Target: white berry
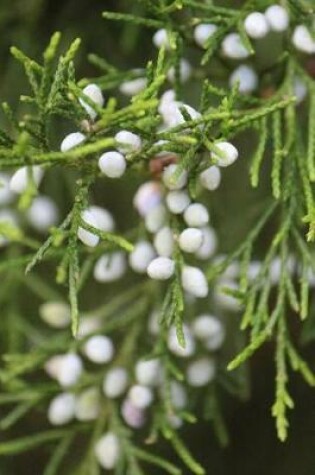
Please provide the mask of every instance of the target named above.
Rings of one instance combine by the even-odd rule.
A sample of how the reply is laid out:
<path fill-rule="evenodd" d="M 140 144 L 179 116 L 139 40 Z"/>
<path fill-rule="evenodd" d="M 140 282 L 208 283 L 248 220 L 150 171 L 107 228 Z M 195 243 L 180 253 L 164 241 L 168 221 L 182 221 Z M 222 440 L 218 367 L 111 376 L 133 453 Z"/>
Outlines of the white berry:
<path fill-rule="evenodd" d="M 196 253 L 196 257 L 200 258 L 198 259 L 206 260 L 213 256 L 216 250 L 217 246 L 217 239 L 216 234 L 212 228 L 208 227 L 204 227 L 203 229 L 202 227 L 203 235 L 203 241 L 201 246 Z"/>
<path fill-rule="evenodd" d="M 156 233 L 156 234 L 154 238 L 154 246 L 159 256 L 168 257 L 172 255 L 174 247 L 174 240 L 173 233 L 170 227 L 166 226 L 162 228 Z"/>
<path fill-rule="evenodd" d="M 118 251 L 110 254 L 106 254 L 100 257 L 97 261 L 94 268 L 94 277 L 96 281 L 104 283 L 108 282 L 112 282 L 120 279 L 124 274 L 126 270 L 126 258 L 124 252 Z"/>
<path fill-rule="evenodd" d="M 34 166 L 26 167 L 26 166 L 18 169 L 13 175 L 10 180 L 10 190 L 15 193 L 20 194 L 24 192 L 27 188 L 32 181 L 37 188 L 42 180 L 44 174 L 43 169 L 39 166 Z"/>
<path fill-rule="evenodd" d="M 90 247 L 95 247 L 99 242 L 99 236 L 87 230 L 82 227 L 79 227 L 77 233 L 78 238 L 86 245 Z M 97 229 L 98 229 L 98 222 L 97 218 L 91 210 L 87 209 L 81 213 L 81 217 L 84 222 L 89 225 Z"/>
<path fill-rule="evenodd" d="M 207 281 L 205 276 L 203 272 L 199 268 L 190 266 L 184 266 L 181 277 L 182 285 L 184 290 L 196 297 L 203 298 L 207 296 L 209 290 Z"/>
<path fill-rule="evenodd" d="M 119 89 L 121 93 L 127 96 L 131 96 L 131 97 L 139 93 L 143 90 L 144 90 L 147 84 L 147 79 L 142 77 L 140 77 L 127 81 L 123 82 L 120 86 Z"/>
<path fill-rule="evenodd" d="M 86 96 L 93 102 L 98 106 L 101 107 L 104 105 L 104 98 L 101 89 L 95 84 L 89 84 L 84 88 L 82 92 Z M 82 99 L 80 97 L 79 101 L 82 106 L 86 111 L 93 121 L 97 117 L 97 113 L 92 106 L 91 106 L 86 102 Z"/>
<path fill-rule="evenodd" d="M 180 357 L 187 358 L 193 355 L 195 351 L 195 341 L 191 332 L 189 328 L 185 325 L 183 325 L 183 332 L 185 341 L 185 345 L 184 347 L 179 343 L 175 327 L 171 327 L 168 338 L 168 347 L 170 351 Z"/>
<path fill-rule="evenodd" d="M 48 411 L 48 418 L 49 422 L 53 425 L 57 425 L 57 426 L 66 424 L 71 421 L 74 417 L 75 411 L 75 398 L 73 394 L 69 393 L 61 393 L 54 398 L 50 403 Z"/>
<path fill-rule="evenodd" d="M 165 207 L 161 204 L 154 207 L 146 214 L 145 219 L 145 226 L 148 231 L 152 233 L 155 233 L 164 225 L 166 217 L 166 211 Z"/>
<path fill-rule="evenodd" d="M 245 46 L 242 42 L 240 35 L 237 33 L 229 33 L 224 39 L 222 43 L 222 50 L 224 55 L 229 58 L 234 59 L 243 59 L 247 58 L 250 54 L 246 47 Z"/>
<path fill-rule="evenodd" d="M 165 49 L 169 50 L 170 48 L 170 44 L 168 32 L 164 28 L 157 30 L 153 36 L 153 44 L 158 48 L 165 47 Z"/>
<path fill-rule="evenodd" d="M 209 221 L 209 214 L 207 208 L 203 205 L 199 203 L 194 203 L 189 205 L 186 209 L 184 213 L 184 219 L 188 226 L 191 227 L 201 227 L 206 225 Z"/>
<path fill-rule="evenodd" d="M 181 190 L 177 191 L 176 190 L 174 191 L 170 191 L 166 196 L 166 203 L 168 208 L 171 213 L 176 214 L 180 214 L 184 212 L 184 211 L 190 203 L 190 198 L 187 192 Z"/>
<path fill-rule="evenodd" d="M 199 179 L 202 186 L 206 189 L 212 191 L 216 190 L 219 186 L 221 181 L 221 172 L 219 168 L 215 166 L 210 166 L 210 167 L 206 169 L 199 175 Z"/>
<path fill-rule="evenodd" d="M 109 370 L 106 374 L 103 384 L 103 391 L 105 395 L 109 398 L 117 398 L 121 396 L 125 391 L 127 387 L 128 383 L 128 376 L 127 372 L 124 368 L 120 367 L 116 367 Z"/>
<path fill-rule="evenodd" d="M 114 227 L 114 222 L 112 217 L 110 213 L 106 210 L 100 207 L 96 206 L 91 206 L 83 211 L 81 215 L 82 219 L 88 224 L 92 226 L 101 231 L 109 232 L 113 231 Z M 80 227 L 79 226 L 78 232 L 78 236 L 81 241 L 85 244 L 89 246 L 93 247 L 97 245 L 99 241 L 99 237 L 95 234 Z"/>
<path fill-rule="evenodd" d="M 217 26 L 211 23 L 207 24 L 202 23 L 202 24 L 197 25 L 194 30 L 194 38 L 196 43 L 203 48 L 205 48 L 208 40 L 217 30 Z"/>
<path fill-rule="evenodd" d="M 81 375 L 83 370 L 82 360 L 79 356 L 73 353 L 68 353 L 70 354 L 63 355 L 61 360 L 56 379 L 58 380 L 59 384 L 63 387 L 68 387 L 73 385 L 77 382 Z"/>
<path fill-rule="evenodd" d="M 292 41 L 296 49 L 308 54 L 314 54 L 315 52 L 315 41 L 312 37 L 309 31 L 305 25 L 298 25 L 294 30 L 292 38 Z"/>
<path fill-rule="evenodd" d="M 221 167 L 225 167 L 229 166 L 234 163 L 237 159 L 239 154 L 238 155 L 238 151 L 235 146 L 228 142 L 218 142 L 214 144 L 219 150 L 221 152 L 220 155 L 214 152 L 213 151 L 211 155 L 214 160 L 215 160 L 217 165 Z"/>
<path fill-rule="evenodd" d="M 58 221 L 59 213 L 57 207 L 52 199 L 48 197 L 44 196 L 37 196 L 32 202 L 31 206 L 27 209 L 27 218 L 30 223 L 37 231 L 42 232 L 46 232 L 51 227 L 55 225 Z"/>
<path fill-rule="evenodd" d="M 71 321 L 70 308 L 68 304 L 64 302 L 60 301 L 49 301 L 44 303 L 40 306 L 39 311 L 40 316 L 46 323 L 52 327 L 57 328 L 64 328 L 68 326 Z"/>
<path fill-rule="evenodd" d="M 259 12 L 252 12 L 245 18 L 244 25 L 245 30 L 249 37 L 256 39 L 260 39 L 266 36 L 269 31 L 269 25 L 265 16 L 265 15 Z"/>
<path fill-rule="evenodd" d="M 157 280 L 166 280 L 170 278 L 174 273 L 175 269 L 175 265 L 174 261 L 166 257 L 157 257 L 150 263 L 147 269 L 147 272 L 150 278 Z"/>
<path fill-rule="evenodd" d="M 168 110 L 168 107 L 172 104 L 176 102 L 176 94 L 174 90 L 173 89 L 169 89 L 163 93 L 160 99 L 159 105 L 158 108 L 159 113 L 164 117 Z"/>
<path fill-rule="evenodd" d="M 159 359 L 153 359 L 149 360 L 144 360 L 140 361 L 136 364 L 135 371 L 137 381 L 140 385 L 147 386 L 156 386 L 159 382 L 159 378 L 161 370 L 161 367 Z"/>
<path fill-rule="evenodd" d="M 258 84 L 258 78 L 257 74 L 253 68 L 249 66 L 245 65 L 241 65 L 234 70 L 229 79 L 229 83 L 232 88 L 238 82 L 238 89 L 241 94 L 248 94 L 253 92 L 257 88 Z"/>
<path fill-rule="evenodd" d="M 75 133 L 71 133 L 64 138 L 61 144 L 60 149 L 62 152 L 66 152 L 76 147 L 81 144 L 86 140 L 86 136 L 83 134 L 79 132 L 73 132 Z"/>
<path fill-rule="evenodd" d="M 154 249 L 150 242 L 146 241 L 140 241 L 135 244 L 133 251 L 129 254 L 129 262 L 130 266 L 135 272 L 140 273 L 145 273 L 149 264 L 156 256 Z"/>
<path fill-rule="evenodd" d="M 141 216 L 145 216 L 158 205 L 160 204 L 162 198 L 161 195 L 161 188 L 159 183 L 154 181 L 150 181 L 141 185 L 138 189 L 135 195 L 133 200 L 133 204 L 136 209 Z"/>
<path fill-rule="evenodd" d="M 99 167 L 102 173 L 108 177 L 113 178 L 117 178 L 121 177 L 124 173 L 126 169 L 126 161 L 124 156 L 120 153 L 116 151 L 109 151 L 101 155 L 98 162 Z"/>
<path fill-rule="evenodd" d="M 200 229 L 196 228 L 186 228 L 179 236 L 179 240 L 178 240 L 180 248 L 185 252 L 192 253 L 196 252 L 200 247 L 202 245 L 203 239 L 203 233 Z"/>
<path fill-rule="evenodd" d="M 209 350 L 214 351 L 220 348 L 224 340 L 225 334 L 224 328 L 220 320 L 212 315 L 205 314 L 197 317 L 194 321 L 192 325 L 192 329 L 195 337 L 206 343 L 206 346 Z"/>
<path fill-rule="evenodd" d="M 115 135 L 115 139 L 117 143 L 117 147 L 120 153 L 130 153 L 139 151 L 141 148 L 142 143 L 140 137 L 137 135 L 131 132 L 126 130 L 122 130 Z"/>
<path fill-rule="evenodd" d="M 113 358 L 114 352 L 114 347 L 111 339 L 106 336 L 101 335 L 97 335 L 92 337 L 87 340 L 84 346 L 84 352 L 87 358 L 94 363 L 101 364 L 109 362 Z"/>
<path fill-rule="evenodd" d="M 215 375 L 215 365 L 213 360 L 209 358 L 200 358 L 189 365 L 187 369 L 187 380 L 188 384 L 194 387 L 202 387 L 206 385 L 212 381 Z"/>
<path fill-rule="evenodd" d="M 136 407 L 140 409 L 144 409 L 148 407 L 152 403 L 153 399 L 153 394 L 151 389 L 145 386 L 138 384 L 131 387 L 128 393 L 128 397 L 132 404 Z"/>
<path fill-rule="evenodd" d="M 89 421 L 94 420 L 98 417 L 100 410 L 100 394 L 98 388 L 89 388 L 81 393 L 76 397 L 75 404 L 75 416 L 77 420 L 82 421 Z"/>
<path fill-rule="evenodd" d="M 160 111 L 164 122 L 167 128 L 176 127 L 186 123 L 186 117 L 187 115 L 189 120 L 196 120 L 201 118 L 201 114 L 192 107 L 187 104 L 181 102 L 175 101 L 177 102 L 170 102 L 163 106 L 163 108 L 160 107 Z M 186 110 L 186 115 L 184 117 L 182 110 Z"/>
<path fill-rule="evenodd" d="M 144 410 L 140 408 L 135 406 L 129 398 L 128 398 L 123 401 L 123 403 L 121 407 L 121 413 L 124 420 L 129 427 L 136 429 L 140 428 L 144 425 L 145 421 L 145 417 Z"/>
<path fill-rule="evenodd" d="M 265 16 L 269 25 L 270 29 L 277 32 L 281 32 L 286 31 L 289 25 L 289 15 L 287 11 L 284 7 L 274 4 L 276 5 L 270 5 L 265 12 Z"/>
<path fill-rule="evenodd" d="M 187 181 L 187 173 L 185 170 L 181 171 L 178 175 L 178 165 L 174 164 L 171 164 L 164 169 L 163 174 L 163 181 L 166 187 L 171 190 L 177 190 L 182 188 L 186 185 Z"/>
<path fill-rule="evenodd" d="M 115 229 L 115 225 L 113 217 L 110 212 L 106 209 L 95 205 L 91 205 L 88 209 L 92 214 L 96 220 L 96 224 L 97 229 L 98 229 L 105 232 L 111 232 Z"/>
<path fill-rule="evenodd" d="M 64 355 L 63 355 L 58 354 L 51 357 L 45 362 L 44 367 L 45 370 L 48 375 L 52 378 L 57 380 L 60 369 Z"/>
<path fill-rule="evenodd" d="M 120 443 L 118 438 L 113 432 L 108 432 L 102 436 L 97 442 L 94 449 L 95 456 L 101 467 L 107 470 L 111 470 L 115 467 L 119 460 L 120 452 Z"/>

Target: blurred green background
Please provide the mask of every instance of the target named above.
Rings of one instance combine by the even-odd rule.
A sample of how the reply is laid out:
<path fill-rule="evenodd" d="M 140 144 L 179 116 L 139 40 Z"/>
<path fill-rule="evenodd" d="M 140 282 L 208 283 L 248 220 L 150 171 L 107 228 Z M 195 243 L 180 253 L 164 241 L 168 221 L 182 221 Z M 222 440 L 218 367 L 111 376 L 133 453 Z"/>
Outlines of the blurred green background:
<path fill-rule="evenodd" d="M 291 428 L 289 441 L 284 444 L 277 441 L 270 409 L 274 395 L 273 347 L 269 345 L 254 357 L 249 368 L 251 383 L 250 400 L 242 401 L 227 395 L 223 390 L 221 395 L 227 426 L 230 432 L 230 445 L 222 449 L 215 438 L 211 425 L 201 424 L 186 430 L 186 439 L 194 454 L 207 468 L 207 474 L 222 475 L 315 475 L 315 393 L 298 378 L 291 377 L 291 393 L 297 404 L 291 415 Z M 63 46 L 68 45 L 71 40 L 78 36 L 82 38 L 82 45 L 76 62 L 78 78 L 85 76 L 93 76 L 98 73 L 86 60 L 87 54 L 93 51 L 117 66 L 126 69 L 145 65 L 147 59 L 153 54 L 150 31 L 104 21 L 101 17 L 102 10 L 133 11 L 141 16 L 141 7 L 131 0 L 0 0 L 0 98 L 16 106 L 18 96 L 27 92 L 27 86 L 20 65 L 10 57 L 9 47 L 14 44 L 30 56 L 38 58 L 53 32 L 59 29 L 63 34 Z M 219 230 L 219 239 L 224 249 L 229 249 L 240 242 L 252 222 L 250 214 L 256 195 L 249 190 L 246 166 L 241 164 L 226 174 L 220 194 L 212 203 L 214 227 Z M 43 449 L 12 459 L 0 459 L 0 475 L 40 475 L 48 453 Z M 106 198 L 110 208 L 115 208 L 115 194 L 108 190 Z M 27 420 L 24 427 L 20 427 L 20 432 L 26 434 L 32 431 L 32 420 Z M 313 367 L 315 351 L 309 347 L 304 353 Z M 163 450 L 173 458 L 171 450 L 164 446 Z M 249 148 L 251 144 L 241 143 L 240 147 Z M 159 473 L 150 468 L 148 474 Z M 8 435 L 1 435 L 1 440 L 5 439 Z M 74 450 L 70 456 L 76 457 Z"/>

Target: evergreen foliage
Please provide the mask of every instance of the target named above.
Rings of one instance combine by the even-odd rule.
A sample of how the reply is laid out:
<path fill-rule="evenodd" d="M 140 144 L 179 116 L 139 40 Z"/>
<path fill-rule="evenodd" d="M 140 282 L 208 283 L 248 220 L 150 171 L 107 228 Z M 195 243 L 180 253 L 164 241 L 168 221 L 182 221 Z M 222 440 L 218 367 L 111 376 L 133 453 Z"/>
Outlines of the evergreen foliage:
<path fill-rule="evenodd" d="M 0 404 L 6 408 L 0 424 L 3 433 L 23 425 L 24 418 L 37 414 L 32 433 L 3 438 L 0 444 L 0 456 L 15 455 L 46 445 L 51 449 L 43 475 L 62 473 L 98 475 L 101 471 L 94 449 L 104 432 L 115 433 L 119 440 L 119 460 L 112 465 L 114 474 L 144 475 L 151 465 L 170 475 L 207 473 L 184 441 L 178 427 L 181 423 L 193 424 L 203 417 L 214 425 L 219 440 L 225 445 L 228 438 L 218 394 L 223 385 L 242 396 L 243 373 L 238 369 L 270 341 L 274 351 L 275 393 L 272 411 L 279 440 L 286 441 L 289 429 L 289 411 L 295 406 L 290 391 L 290 372 L 297 371 L 308 385 L 315 386 L 315 374 L 303 356 L 296 330 L 301 331 L 305 341 L 311 338 L 311 296 L 314 280 L 315 205 L 314 200 L 315 162 L 315 89 L 313 57 L 291 40 L 300 24 L 309 28 L 309 40 L 314 45 L 314 5 L 306 0 L 281 2 L 291 19 L 287 28 L 259 40 L 249 36 L 244 20 L 254 11 L 263 12 L 274 3 L 269 0 L 250 0 L 243 3 L 193 0 L 140 0 L 125 13 L 104 11 L 104 22 L 124 23 L 144 35 L 165 29 L 164 43 L 142 69 L 124 70 L 93 53 L 88 58 L 96 73 L 94 78 L 77 78 L 75 64 L 81 41 L 77 38 L 60 54 L 61 33 L 55 33 L 38 61 L 13 45 L 10 52 L 24 70 L 30 88 L 20 96 L 19 114 L 7 102 L 1 103 L 6 122 L 0 132 L 0 170 L 4 177 L 12 175 L 25 166 L 21 189 L 7 204 L 15 218 L 0 217 L 2 285 L 0 291 L 0 306 L 3 317 L 5 355 L 0 374 L 1 387 Z M 166 283 L 150 277 L 120 274 L 113 284 L 93 284 L 97 264 L 103 256 L 109 256 L 104 272 L 114 266 L 114 255 L 130 261 L 139 241 L 155 240 L 143 214 L 129 219 L 135 187 L 149 181 L 159 182 L 161 201 L 187 175 L 185 190 L 192 202 L 201 202 L 211 210 L 214 199 L 201 186 L 200 175 L 211 166 L 219 167 L 224 178 L 228 151 L 219 147 L 224 142 L 236 144 L 239 157 L 237 163 L 253 191 L 254 204 L 246 217 L 240 208 L 236 220 L 248 220 L 248 231 L 220 260 L 211 254 L 202 263 L 182 250 L 178 238 L 189 222 L 185 215 L 168 213 L 167 225 L 175 237 L 171 257 L 175 267 Z M 102 395 L 104 376 L 111 367 L 126 367 L 131 382 L 136 382 L 135 363 L 158 358 L 162 373 L 146 425 L 136 434 L 121 415 L 121 400 Z M 216 375 L 202 388 L 192 388 L 187 382 L 187 361 L 170 350 L 169 333 L 174 328 L 180 351 L 189 351 L 190 340 L 186 325 L 193 326 L 196 314 L 221 313 L 228 349 L 210 349 L 211 359 L 216 361 Z M 101 155 L 114 149 L 122 153 L 127 167 L 117 193 L 127 196 L 116 209 L 121 213 L 118 229 L 103 229 L 83 215 L 98 199 L 100 187 L 113 186 L 98 164 Z M 107 368 L 87 362 L 81 376 L 69 387 L 44 373 L 48 361 L 57 355 L 87 353 L 87 341 L 102 334 L 111 338 L 115 346 L 114 361 Z M 50 401 L 64 390 L 78 396 L 90 388 L 99 388 L 100 409 L 95 419 L 71 422 L 62 428 L 49 428 L 46 415 Z M 40 303 L 59 302 L 70 306 L 71 328 L 50 328 L 24 315 L 24 300 L 18 298 L 21 287 L 27 289 L 27 298 Z M 41 187 L 59 203 L 61 219 L 50 226 L 45 236 L 31 230 L 26 218 Z M 239 62 L 222 51 L 222 44 L 229 33 L 237 33 L 246 53 L 245 62 L 258 72 L 257 87 L 249 93 L 242 92 L 242 77 L 235 81 L 228 80 Z M 187 266 L 201 270 L 211 293 L 188 297 L 183 275 Z M 171 85 L 176 96 L 170 123 L 166 127 L 160 102 Z M 216 28 L 202 46 L 196 44 L 195 31 L 199 24 L 213 24 Z M 81 142 L 59 151 L 65 129 L 83 134 Z M 128 130 L 141 140 L 141 146 L 124 148 L 116 134 Z M 174 381 L 185 386 L 189 401 L 178 407 L 172 395 Z M 122 86 L 142 78 L 142 87 L 127 100 L 121 95 Z M 106 101 L 103 106 L 83 91 L 92 83 L 102 90 Z M 239 314 L 239 328 L 246 333 L 246 343 L 239 349 L 239 335 L 227 322 Z M 170 462 L 154 446 L 164 440 L 178 457 Z M 182 57 L 192 59 L 191 78 L 183 82 Z M 71 460 L 71 447 L 79 441 L 83 448 L 80 460 Z M 158 313 L 159 331 L 149 334 L 152 312 Z M 82 322 L 98 320 L 98 325 L 84 333 Z M 176 164 L 167 184 L 163 167 Z M 196 353 L 205 358 L 206 351 L 198 342 Z M 45 174 L 43 186 L 36 175 Z M 185 103 L 188 96 L 195 109 Z M 67 196 L 62 204 L 58 194 Z M 228 275 L 236 265 L 236 275 Z M 230 210 L 221 208 L 228 218 Z M 93 238 L 98 245 L 86 243 Z"/>

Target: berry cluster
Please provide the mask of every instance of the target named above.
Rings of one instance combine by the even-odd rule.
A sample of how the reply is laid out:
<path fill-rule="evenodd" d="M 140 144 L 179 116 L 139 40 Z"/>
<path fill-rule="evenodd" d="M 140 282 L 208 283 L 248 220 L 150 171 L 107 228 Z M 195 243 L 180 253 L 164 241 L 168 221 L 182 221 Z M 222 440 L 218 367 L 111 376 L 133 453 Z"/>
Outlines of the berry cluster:
<path fill-rule="evenodd" d="M 124 434 L 154 428 L 156 432 L 176 431 L 187 421 L 192 421 L 191 410 L 197 412 L 199 402 L 215 382 L 220 370 L 220 354 L 229 328 L 224 322 L 225 314 L 239 311 L 246 302 L 248 286 L 254 282 L 249 311 L 261 311 L 262 320 L 257 319 L 253 333 L 260 340 L 249 348 L 242 361 L 263 342 L 271 332 L 269 327 L 264 331 L 271 289 L 276 285 L 288 292 L 292 307 L 299 308 L 291 276 L 303 277 L 309 286 L 314 285 L 314 273 L 286 253 L 288 246 L 279 251 L 278 246 L 290 226 L 282 226 L 264 263 L 253 259 L 253 238 L 249 237 L 245 251 L 230 259 L 218 253 L 218 239 L 210 214 L 211 194 L 219 188 L 227 168 L 236 163 L 240 155 L 234 135 L 248 123 L 267 126 L 265 118 L 271 115 L 275 129 L 273 136 L 276 159 L 284 157 L 292 143 L 291 138 L 282 141 L 282 129 L 291 131 L 295 110 L 293 102 L 300 103 L 307 95 L 307 87 L 295 70 L 289 71 L 293 83 L 265 107 L 261 103 L 260 76 L 250 63 L 235 65 L 235 61 L 247 61 L 257 45 L 270 35 L 281 35 L 287 39 L 291 21 L 287 10 L 281 5 L 271 5 L 263 12 L 252 12 L 241 18 L 236 30 L 227 30 L 219 43 L 218 56 L 227 61 L 229 72 L 222 87 L 205 83 L 205 97 L 213 91 L 220 104 L 213 107 L 207 97 L 197 109 L 184 101 L 181 87 L 195 74 L 194 67 L 176 49 L 172 32 L 162 27 L 153 34 L 153 43 L 159 50 L 158 64 L 165 62 L 166 68 L 155 77 L 153 69 L 134 69 L 130 79 L 124 79 L 118 86 L 119 91 L 132 100 L 112 128 L 104 119 L 105 101 L 101 87 L 91 82 L 82 89 L 72 86 L 70 97 L 80 117 L 76 130 L 64 137 L 55 156 L 76 165 L 82 177 L 76 182 L 78 191 L 72 210 L 63 223 L 56 203 L 49 197 L 38 193 L 46 174 L 45 161 L 29 161 L 12 174 L 0 173 L 0 215 L 1 247 L 20 238 L 25 222 L 38 232 L 50 235 L 38 253 L 34 262 L 41 259 L 51 244 L 58 250 L 64 245 L 67 249 L 59 267 L 61 276 L 69 271 L 70 305 L 61 299 L 50 300 L 39 307 L 41 319 L 68 343 L 59 351 L 51 350 L 43 366 L 53 385 L 54 397 L 49 393 L 47 414 L 50 425 L 61 426 L 78 421 L 84 423 L 99 420 L 105 411 L 112 414 L 101 428 L 107 431 L 93 440 L 93 452 L 100 466 L 108 470 L 117 467 L 125 449 Z M 119 326 L 119 319 L 108 329 L 106 315 L 98 308 L 85 312 L 78 311 L 77 293 L 83 273 L 93 284 L 109 293 L 114 285 L 122 291 L 133 280 L 139 280 L 142 290 L 136 295 L 135 315 L 128 316 L 128 303 L 124 304 L 123 313 L 127 323 Z M 96 180 L 114 183 L 135 170 L 140 178 L 126 214 L 136 212 L 136 231 L 126 238 L 120 235 L 112 211 L 94 203 L 90 190 Z M 204 23 L 198 20 L 187 34 L 191 43 L 204 53 L 208 50 L 221 29 L 216 23 Z M 306 25 L 296 25 L 289 39 L 295 49 L 306 54 L 315 54 L 315 41 Z M 263 131 L 256 169 L 258 175 L 268 135 Z M 16 196 L 20 196 L 20 206 L 27 209 L 24 220 L 11 206 Z M 280 186 L 281 163 L 272 170 L 272 187 Z M 141 103 L 135 126 L 127 113 L 137 111 L 137 101 Z M 245 105 L 259 104 L 258 113 L 241 109 Z M 80 272 L 81 256 L 88 256 L 86 269 Z M 69 346 L 69 328 L 72 322 L 75 337 Z M 286 121 L 283 127 L 280 115 L 286 106 Z M 150 111 L 150 120 L 146 122 L 145 107 Z M 264 278 L 270 283 L 261 291 Z M 173 51 L 176 60 L 167 62 Z M 240 105 L 240 111 L 233 111 L 234 104 Z M 296 99 L 288 98 L 289 92 L 294 93 Z M 222 269 L 215 275 L 210 273 L 214 269 Z M 280 305 L 286 299 L 281 293 Z M 199 467 L 194 473 L 205 473 Z"/>

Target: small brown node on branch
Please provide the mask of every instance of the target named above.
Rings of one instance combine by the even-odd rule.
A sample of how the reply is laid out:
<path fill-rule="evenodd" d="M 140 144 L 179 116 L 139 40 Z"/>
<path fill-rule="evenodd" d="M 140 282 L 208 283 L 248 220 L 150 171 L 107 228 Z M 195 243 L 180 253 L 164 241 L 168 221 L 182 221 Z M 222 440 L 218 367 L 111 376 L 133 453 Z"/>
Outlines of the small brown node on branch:
<path fill-rule="evenodd" d="M 164 168 L 169 165 L 177 162 L 178 160 L 178 155 L 174 153 L 166 153 L 164 154 L 159 156 L 159 155 L 156 156 L 151 159 L 149 163 L 149 170 L 153 177 L 156 178 L 160 178 Z"/>

